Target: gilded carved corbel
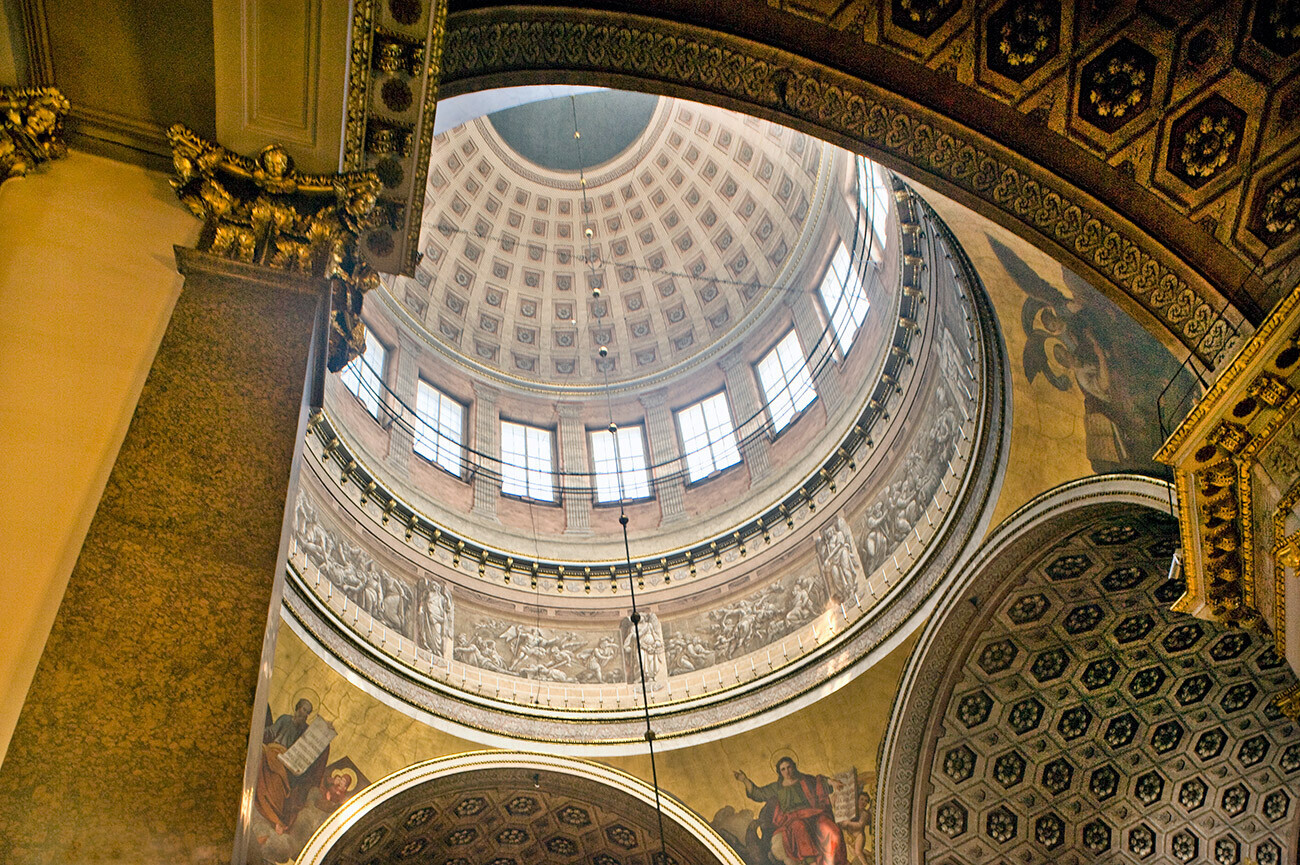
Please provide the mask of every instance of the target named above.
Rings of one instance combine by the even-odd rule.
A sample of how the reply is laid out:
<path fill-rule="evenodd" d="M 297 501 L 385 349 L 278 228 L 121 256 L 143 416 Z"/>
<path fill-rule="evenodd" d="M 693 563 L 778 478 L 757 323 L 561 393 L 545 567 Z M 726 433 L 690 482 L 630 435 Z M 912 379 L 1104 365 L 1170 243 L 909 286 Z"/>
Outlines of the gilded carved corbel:
<path fill-rule="evenodd" d="M 66 155 L 67 148 L 63 138 L 63 121 L 70 108 L 67 99 L 54 87 L 30 88 L 0 88 L 0 182 L 24 175 L 40 164 Z"/>
<path fill-rule="evenodd" d="M 375 208 L 381 183 L 373 172 L 352 172 L 330 175 L 299 174 L 289 154 L 279 145 L 268 145 L 254 159 L 238 155 L 178 124 L 168 129 L 175 175 L 170 182 L 182 203 L 204 222 L 197 249 L 216 255 L 284 271 L 329 279 L 331 286 L 331 323 L 327 367 L 335 373 L 366 350 L 360 314 L 365 293 L 379 284 L 378 276 L 362 258 L 358 244 L 360 235 L 383 218 Z"/>

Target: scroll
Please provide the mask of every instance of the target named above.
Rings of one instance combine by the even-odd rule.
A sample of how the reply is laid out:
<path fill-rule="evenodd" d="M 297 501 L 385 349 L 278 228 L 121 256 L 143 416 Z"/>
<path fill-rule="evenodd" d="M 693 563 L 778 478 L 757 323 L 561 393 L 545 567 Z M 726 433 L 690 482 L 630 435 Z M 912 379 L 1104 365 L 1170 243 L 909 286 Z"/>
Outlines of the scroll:
<path fill-rule="evenodd" d="M 856 820 L 858 816 L 858 783 L 856 766 L 833 776 L 833 781 L 839 782 L 839 786 L 832 784 L 831 795 L 831 802 L 834 821 L 840 823 Z"/>

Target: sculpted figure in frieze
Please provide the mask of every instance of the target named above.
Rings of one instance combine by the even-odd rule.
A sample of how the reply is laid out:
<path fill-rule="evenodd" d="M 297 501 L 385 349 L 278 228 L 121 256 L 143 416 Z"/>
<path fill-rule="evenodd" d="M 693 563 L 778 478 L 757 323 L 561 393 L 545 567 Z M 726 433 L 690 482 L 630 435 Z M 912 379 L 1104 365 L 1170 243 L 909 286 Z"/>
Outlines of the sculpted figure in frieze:
<path fill-rule="evenodd" d="M 851 602 L 859 596 L 858 582 L 862 572 L 862 566 L 853 539 L 852 531 L 842 514 L 837 514 L 834 520 L 822 529 L 816 540 L 819 566 L 826 581 L 833 599 L 840 603 Z"/>
<path fill-rule="evenodd" d="M 420 579 L 417 608 L 418 608 L 416 640 L 421 647 L 429 651 L 436 657 L 445 657 L 445 640 L 450 631 L 453 608 L 451 594 L 437 581 L 427 577 Z"/>
<path fill-rule="evenodd" d="M 665 668 L 664 660 L 665 648 L 662 628 L 657 616 L 650 612 L 640 612 L 638 620 L 634 622 L 630 617 L 623 622 L 623 652 L 629 682 L 639 682 L 643 677 L 650 687 L 657 687 Z"/>

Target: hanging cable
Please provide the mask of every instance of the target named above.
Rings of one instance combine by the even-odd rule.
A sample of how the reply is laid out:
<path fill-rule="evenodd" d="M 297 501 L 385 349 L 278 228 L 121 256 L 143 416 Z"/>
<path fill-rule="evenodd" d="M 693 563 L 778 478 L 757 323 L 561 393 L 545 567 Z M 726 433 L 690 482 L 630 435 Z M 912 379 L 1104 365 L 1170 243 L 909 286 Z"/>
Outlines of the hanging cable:
<path fill-rule="evenodd" d="M 636 649 L 636 665 L 639 676 L 645 724 L 644 738 L 648 747 L 659 842 L 660 865 L 669 865 L 665 847 L 662 807 L 650 710 L 649 706 L 646 655 L 643 648 L 641 626 L 642 618 L 637 605 L 635 574 L 630 556 L 629 521 L 625 505 L 623 470 L 617 425 L 613 419 L 612 394 L 609 378 L 608 347 L 602 344 L 598 349 L 605 393 L 609 433 L 613 443 L 615 488 L 619 497 L 619 518 L 625 554 L 631 611 L 629 617 Z M 587 243 L 587 258 L 590 275 L 595 276 L 593 245 L 594 232 L 591 227 L 580 132 L 575 98 L 570 96 L 574 130 L 574 136 L 584 217 L 584 233 Z M 600 282 L 589 279 L 593 299 L 601 298 Z"/>

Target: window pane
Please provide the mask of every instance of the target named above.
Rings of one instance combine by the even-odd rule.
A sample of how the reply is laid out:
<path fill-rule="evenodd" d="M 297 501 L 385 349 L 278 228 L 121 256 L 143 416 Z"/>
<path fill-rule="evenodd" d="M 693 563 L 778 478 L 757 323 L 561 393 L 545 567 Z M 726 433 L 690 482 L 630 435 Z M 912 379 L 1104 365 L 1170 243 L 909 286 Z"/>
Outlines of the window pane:
<path fill-rule="evenodd" d="M 501 427 L 502 492 L 544 501 L 554 501 L 551 433 L 547 430 L 503 421 Z"/>
<path fill-rule="evenodd" d="M 341 373 L 342 382 L 362 403 L 375 418 L 379 417 L 381 401 L 382 374 L 384 369 L 386 350 L 384 346 L 367 328 L 365 332 L 366 350 L 365 354 L 352 360 Z"/>
<path fill-rule="evenodd" d="M 517 424 L 502 422 L 501 449 L 502 492 L 513 495 L 526 496 L 528 488 L 527 484 L 525 438 L 524 427 Z"/>
<path fill-rule="evenodd" d="M 679 427 L 682 437 L 689 480 L 694 482 L 741 461 L 724 392 L 700 402 L 677 413 Z"/>
<path fill-rule="evenodd" d="M 463 436 L 463 406 L 420 379 L 417 384 L 417 394 L 414 451 L 433 462 L 459 478 L 461 471 Z"/>
<path fill-rule="evenodd" d="M 811 403 L 815 395 L 810 376 L 796 333 L 792 329 L 759 363 L 757 369 L 775 432 L 783 429 L 797 413 Z"/>
<path fill-rule="evenodd" d="M 874 261 L 881 261 L 887 234 L 887 221 L 892 193 L 887 171 L 882 167 L 860 156 L 857 162 L 857 192 L 860 211 L 864 225 L 869 222 L 874 233 L 874 240 L 871 245 L 870 258 Z"/>
<path fill-rule="evenodd" d="M 626 499 L 644 498 L 650 495 L 643 431 L 640 426 L 619 428 L 617 435 L 617 454 L 615 448 L 615 436 L 607 430 L 591 431 L 590 436 L 597 502 L 611 502 Z"/>
<path fill-rule="evenodd" d="M 847 250 L 841 242 L 819 288 L 821 295 L 842 353 L 846 354 L 852 345 L 857 332 L 867 314 L 869 303 L 858 271 L 852 264 Z"/>
<path fill-rule="evenodd" d="M 876 233 L 878 246 L 883 250 L 886 240 L 887 217 L 889 212 L 891 195 L 892 191 L 887 172 L 883 167 L 872 163 L 874 208 L 873 213 L 873 228 Z"/>

